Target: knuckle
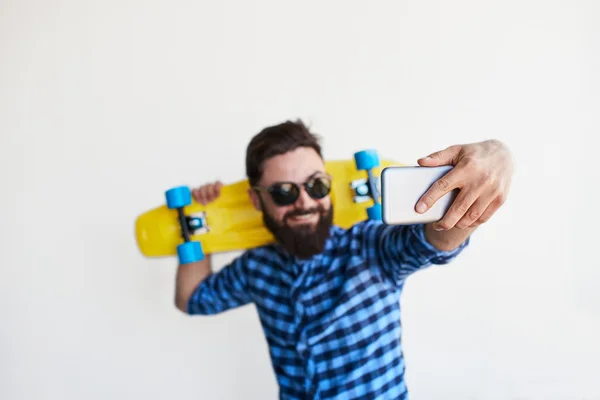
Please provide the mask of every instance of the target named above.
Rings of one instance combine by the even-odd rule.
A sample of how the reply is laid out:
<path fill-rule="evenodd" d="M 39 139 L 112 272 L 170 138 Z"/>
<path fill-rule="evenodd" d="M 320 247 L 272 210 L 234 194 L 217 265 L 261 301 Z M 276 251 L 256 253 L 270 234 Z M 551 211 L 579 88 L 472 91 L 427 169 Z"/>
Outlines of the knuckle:
<path fill-rule="evenodd" d="M 476 219 L 480 218 L 481 214 L 481 211 L 477 209 L 474 209 L 470 211 L 468 215 L 468 218 L 472 220 L 476 220 Z"/>
<path fill-rule="evenodd" d="M 464 214 L 468 211 L 469 207 L 469 205 L 468 204 L 464 202 L 460 202 L 455 206 L 455 210 L 460 213 L 463 214 Z"/>
<path fill-rule="evenodd" d="M 484 168 L 480 160 L 473 156 L 466 156 L 464 160 L 465 167 L 472 173 L 476 174 L 481 180 L 490 178 L 490 172 L 488 169 Z"/>
<path fill-rule="evenodd" d="M 429 156 L 432 158 L 437 159 L 442 157 L 443 153 L 442 151 L 437 151 L 433 153 Z"/>
<path fill-rule="evenodd" d="M 443 191 L 447 191 L 450 185 L 449 184 L 448 180 L 445 178 L 439 178 L 441 179 L 437 180 L 436 184 L 439 189 Z"/>
<path fill-rule="evenodd" d="M 471 169 L 475 169 L 479 168 L 479 163 L 477 158 L 471 155 L 466 155 L 463 159 L 462 161 L 467 168 Z"/>
<path fill-rule="evenodd" d="M 469 221 L 466 220 L 466 218 L 462 218 L 459 222 L 456 223 L 455 227 L 458 229 L 462 229 L 467 228 L 465 227 L 469 225 Z"/>
<path fill-rule="evenodd" d="M 447 218 L 445 218 L 437 222 L 437 227 L 443 229 L 443 230 L 447 230 L 451 228 L 451 225 Z"/>
<path fill-rule="evenodd" d="M 496 147 L 496 148 L 500 147 L 501 148 L 506 147 L 506 144 L 502 141 L 501 140 L 492 138 L 493 139 L 489 139 L 488 142 L 492 147 Z"/>
<path fill-rule="evenodd" d="M 433 198 L 430 192 L 429 191 L 423 195 L 421 199 L 421 201 L 425 203 L 427 206 L 428 208 L 433 202 Z"/>
<path fill-rule="evenodd" d="M 497 185 L 497 180 L 495 176 L 488 170 L 481 168 L 477 170 L 477 178 L 481 185 L 485 185 L 488 187 L 496 187 Z"/>
<path fill-rule="evenodd" d="M 480 174 L 480 178 L 483 182 L 484 183 L 493 186 L 497 186 L 498 181 L 496 177 L 491 171 L 487 170 L 481 170 L 479 174 Z"/>
<path fill-rule="evenodd" d="M 438 226 L 443 230 L 449 230 L 450 228 L 450 224 L 446 222 L 442 222 L 438 223 Z"/>
<path fill-rule="evenodd" d="M 507 196 L 506 192 L 502 192 L 498 195 L 497 200 L 498 205 L 502 205 L 506 202 L 507 198 Z"/>

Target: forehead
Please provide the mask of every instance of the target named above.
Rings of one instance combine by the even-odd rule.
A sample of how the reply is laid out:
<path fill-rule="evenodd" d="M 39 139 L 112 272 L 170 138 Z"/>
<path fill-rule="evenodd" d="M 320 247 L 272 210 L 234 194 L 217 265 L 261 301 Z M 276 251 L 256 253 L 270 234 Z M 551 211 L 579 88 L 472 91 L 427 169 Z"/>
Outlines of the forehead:
<path fill-rule="evenodd" d="M 325 167 L 323 161 L 315 150 L 311 148 L 301 147 L 287 153 L 273 157 L 265 161 L 263 168 L 263 173 L 261 183 L 266 186 L 279 181 L 284 181 L 303 182 L 317 171 L 321 172 L 325 172 Z"/>

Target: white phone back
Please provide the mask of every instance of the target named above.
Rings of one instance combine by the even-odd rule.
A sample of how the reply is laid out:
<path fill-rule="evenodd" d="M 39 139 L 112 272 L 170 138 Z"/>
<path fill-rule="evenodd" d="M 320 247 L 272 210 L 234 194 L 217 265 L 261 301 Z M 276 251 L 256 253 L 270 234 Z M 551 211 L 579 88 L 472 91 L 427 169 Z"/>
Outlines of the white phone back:
<path fill-rule="evenodd" d="M 416 204 L 423 194 L 440 178 L 453 168 L 452 166 L 431 167 L 411 166 L 385 167 L 381 173 L 381 197 L 383 222 L 390 225 L 401 225 L 436 222 L 442 219 L 456 197 L 458 189 L 453 190 L 442 197 L 423 215 L 415 211 Z"/>

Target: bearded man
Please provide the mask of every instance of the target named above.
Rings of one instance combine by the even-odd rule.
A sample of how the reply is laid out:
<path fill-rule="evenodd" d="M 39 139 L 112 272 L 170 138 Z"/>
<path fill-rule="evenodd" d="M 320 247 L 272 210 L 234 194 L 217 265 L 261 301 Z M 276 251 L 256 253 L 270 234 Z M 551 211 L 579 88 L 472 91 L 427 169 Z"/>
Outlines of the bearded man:
<path fill-rule="evenodd" d="M 318 138 L 300 121 L 289 121 L 264 129 L 252 138 L 247 148 L 246 171 L 250 185 L 249 196 L 255 207 L 262 212 L 264 223 L 276 239 L 275 243 L 248 250 L 217 272 L 212 272 L 210 256 L 198 262 L 179 265 L 176 277 L 176 307 L 189 315 L 213 315 L 252 303 L 256 308 L 269 348 L 270 358 L 279 388 L 279 399 L 409 399 L 404 377 L 405 364 L 401 342 L 400 297 L 408 275 L 432 265 L 447 264 L 463 251 L 476 227 L 487 221 L 505 201 L 512 175 L 511 155 L 505 145 L 496 140 L 449 147 L 417 161 L 422 166 L 454 165 L 453 169 L 433 185 L 416 206 L 417 212 L 424 212 L 449 191 L 460 190 L 452 206 L 442 220 L 430 224 L 386 225 L 376 220 L 364 220 L 345 230 L 332 223 L 333 207 L 329 194 L 331 178 L 326 171 Z M 206 204 L 220 196 L 221 181 L 198 186 L 192 192 L 196 201 Z"/>

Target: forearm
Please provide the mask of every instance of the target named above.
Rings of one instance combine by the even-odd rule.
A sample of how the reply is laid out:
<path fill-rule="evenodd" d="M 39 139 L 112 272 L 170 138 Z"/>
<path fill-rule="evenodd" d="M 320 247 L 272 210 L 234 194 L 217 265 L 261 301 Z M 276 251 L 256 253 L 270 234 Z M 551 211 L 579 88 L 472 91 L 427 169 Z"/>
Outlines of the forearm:
<path fill-rule="evenodd" d="M 206 254 L 204 259 L 194 263 L 179 265 L 177 270 L 176 279 L 175 303 L 177 308 L 182 312 L 187 313 L 187 305 L 191 295 L 201 282 L 209 276 L 212 272 L 211 256 Z"/>
<path fill-rule="evenodd" d="M 433 224 L 431 223 L 425 225 L 425 236 L 430 243 L 439 250 L 446 251 L 452 251 L 461 245 L 477 228 L 475 227 L 471 227 L 463 229 L 454 228 L 447 230 L 437 231 L 433 228 Z"/>

